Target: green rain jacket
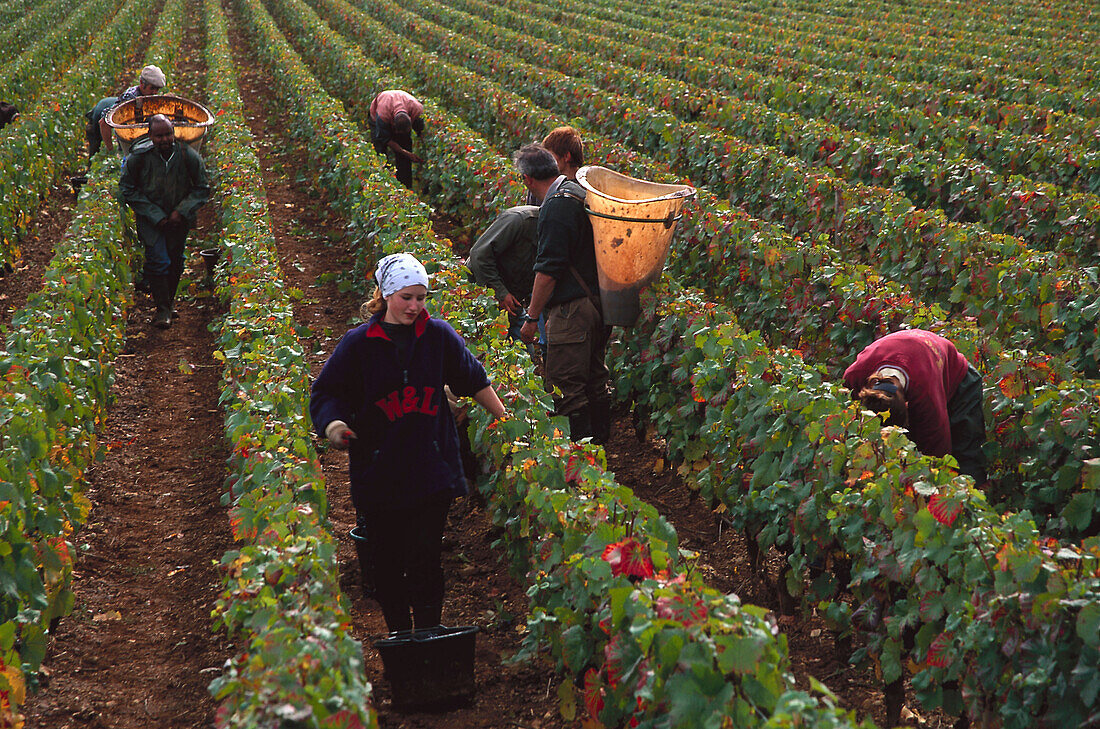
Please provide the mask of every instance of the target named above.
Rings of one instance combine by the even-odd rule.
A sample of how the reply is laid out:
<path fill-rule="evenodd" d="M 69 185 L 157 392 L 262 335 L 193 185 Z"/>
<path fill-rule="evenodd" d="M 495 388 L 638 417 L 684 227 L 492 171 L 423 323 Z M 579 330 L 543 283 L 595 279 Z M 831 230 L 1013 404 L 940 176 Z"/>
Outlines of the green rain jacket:
<path fill-rule="evenodd" d="M 134 144 L 124 161 L 119 186 L 123 198 L 139 217 L 145 218 L 154 226 L 175 210 L 188 221 L 189 227 L 194 225 L 197 210 L 210 198 L 210 188 L 203 160 L 200 155 L 188 145 L 176 140 L 172 155 L 167 161 L 156 151 L 151 139 L 145 137 Z"/>

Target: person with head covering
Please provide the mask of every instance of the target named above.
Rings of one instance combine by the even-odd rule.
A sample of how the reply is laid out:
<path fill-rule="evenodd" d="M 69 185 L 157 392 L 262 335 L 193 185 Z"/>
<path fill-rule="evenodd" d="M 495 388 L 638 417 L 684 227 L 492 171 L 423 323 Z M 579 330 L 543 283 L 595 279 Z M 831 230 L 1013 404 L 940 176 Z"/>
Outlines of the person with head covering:
<path fill-rule="evenodd" d="M 189 229 L 194 226 L 198 209 L 209 199 L 210 189 L 202 157 L 192 148 L 176 138 L 172 122 L 165 115 L 154 115 L 149 122 L 149 135 L 136 141 L 123 163 L 119 186 L 122 199 L 134 210 L 138 235 L 145 248 L 144 279 L 149 285 L 156 307 L 156 312 L 151 323 L 158 328 L 168 328 L 172 323 L 174 299 L 184 267 L 184 248 Z"/>
<path fill-rule="evenodd" d="M 877 340 L 863 350 L 845 372 L 843 378 L 854 399 L 870 410 L 886 414 L 886 424 L 905 428 L 922 454 L 933 456 L 953 455 L 958 463 L 960 473 L 971 475 L 979 486 L 985 483 L 987 462 L 982 450 L 985 439 L 982 377 L 950 341 L 929 331 L 914 329 L 891 333 Z"/>
<path fill-rule="evenodd" d="M 110 153 L 113 149 L 112 132 L 106 121 L 108 113 L 115 107 L 131 99 L 158 94 L 166 86 L 166 77 L 162 70 L 154 65 L 147 65 L 141 71 L 138 84 L 127 88 L 119 95 L 102 98 L 85 115 L 87 120 L 86 135 L 89 157 L 94 156 L 102 146 Z"/>
<path fill-rule="evenodd" d="M 344 334 L 311 387 L 310 414 L 316 431 L 338 449 L 348 449 L 351 493 L 359 524 L 365 527 L 368 552 L 374 575 L 374 590 L 389 631 L 430 631 L 440 625 L 445 584 L 441 563 L 442 534 L 452 500 L 468 493 L 460 457 L 460 440 L 445 389 L 449 388 L 457 397 L 469 396 L 498 419 L 506 413 L 481 364 L 467 349 L 464 341 L 447 322 L 432 318 L 424 306 L 430 281 L 423 265 L 412 254 L 398 253 L 380 259 L 375 274 L 376 290 L 362 312 L 369 320 Z"/>
<path fill-rule="evenodd" d="M 124 90 L 118 97 L 118 103 L 122 103 L 140 96 L 149 96 L 157 94 L 166 86 L 166 76 L 158 66 L 152 65 L 145 65 L 140 73 L 138 83 Z"/>
<path fill-rule="evenodd" d="M 420 135 L 424 130 L 423 109 L 422 103 L 410 94 L 401 90 L 383 90 L 373 100 L 369 109 L 372 143 L 378 153 L 384 155 L 389 150 L 394 154 L 397 179 L 409 189 L 412 185 L 412 163 L 424 161 L 412 151 L 412 130 Z"/>

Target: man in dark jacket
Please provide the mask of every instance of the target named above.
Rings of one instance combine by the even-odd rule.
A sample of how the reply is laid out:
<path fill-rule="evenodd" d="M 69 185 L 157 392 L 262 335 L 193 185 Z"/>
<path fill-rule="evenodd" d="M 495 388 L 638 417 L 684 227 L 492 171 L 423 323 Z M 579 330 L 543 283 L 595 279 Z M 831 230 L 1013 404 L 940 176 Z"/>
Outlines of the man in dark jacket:
<path fill-rule="evenodd" d="M 118 96 L 111 96 L 100 99 L 92 109 L 85 113 L 86 123 L 86 138 L 89 157 L 94 157 L 104 145 L 110 153 L 113 149 L 113 143 L 109 128 L 105 120 L 106 114 L 118 104 Z M 104 129 L 108 130 L 105 135 Z"/>
<path fill-rule="evenodd" d="M 192 148 L 176 139 L 171 121 L 163 115 L 154 115 L 149 122 L 149 136 L 134 144 L 124 162 L 120 182 L 120 190 L 124 200 L 135 212 L 138 234 L 145 248 L 145 278 L 148 282 L 156 305 L 156 313 L 151 323 L 160 328 L 169 328 L 172 320 L 172 306 L 184 265 L 184 246 L 189 229 L 194 225 L 197 211 L 209 198 L 210 191 L 203 159 Z"/>
<path fill-rule="evenodd" d="M 531 144 L 521 148 L 514 157 L 517 168 L 529 190 L 541 204 L 538 226 L 538 248 L 534 267 L 535 278 L 526 320 L 521 330 L 521 338 L 528 343 L 534 340 L 537 318 L 546 308 L 547 318 L 546 378 L 551 386 L 561 391 L 554 400 L 557 414 L 569 417 L 572 440 L 590 437 L 598 444 L 606 443 L 610 432 L 609 372 L 605 361 L 610 328 L 605 326 L 600 303 L 592 226 L 585 210 L 583 187 L 559 173 L 553 155 L 541 145 Z"/>
<path fill-rule="evenodd" d="M 19 112 L 16 106 L 7 102 L 0 102 L 0 129 L 1 129 L 8 124 L 14 122 L 19 113 Z"/>
<path fill-rule="evenodd" d="M 522 205 L 506 209 L 475 242 L 471 249 L 467 265 L 474 279 L 478 284 L 492 289 L 500 307 L 508 313 L 510 338 L 517 341 L 534 281 L 534 266 L 537 243 L 537 229 L 539 207 L 531 205 Z M 545 341 L 545 326 L 540 324 L 540 334 Z"/>

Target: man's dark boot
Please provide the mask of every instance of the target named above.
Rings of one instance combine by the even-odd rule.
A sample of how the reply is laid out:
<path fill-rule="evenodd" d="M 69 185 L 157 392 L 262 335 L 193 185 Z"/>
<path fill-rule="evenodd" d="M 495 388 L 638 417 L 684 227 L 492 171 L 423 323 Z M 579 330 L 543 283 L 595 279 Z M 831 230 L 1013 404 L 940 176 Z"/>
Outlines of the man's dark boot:
<path fill-rule="evenodd" d="M 182 277 L 182 269 L 178 270 L 174 270 L 168 275 L 169 283 L 168 289 L 169 293 L 169 307 L 173 320 L 177 319 L 179 315 L 175 305 L 175 301 L 178 291 L 179 282 Z"/>
<path fill-rule="evenodd" d="M 171 300 L 170 287 L 171 283 L 168 276 L 163 275 L 149 276 L 149 282 L 153 299 L 156 306 L 156 312 L 152 321 L 153 325 L 161 329 L 166 329 L 170 327 L 172 318 L 171 313 Z"/>
<path fill-rule="evenodd" d="M 577 442 L 584 438 L 593 436 L 593 430 L 591 417 L 589 408 L 586 406 L 570 414 L 569 413 L 568 418 L 570 426 L 570 437 L 573 442 Z"/>
<path fill-rule="evenodd" d="M 605 445 L 608 441 L 610 436 L 611 421 L 610 400 L 601 400 L 590 402 L 589 407 L 593 443 L 601 445 Z"/>

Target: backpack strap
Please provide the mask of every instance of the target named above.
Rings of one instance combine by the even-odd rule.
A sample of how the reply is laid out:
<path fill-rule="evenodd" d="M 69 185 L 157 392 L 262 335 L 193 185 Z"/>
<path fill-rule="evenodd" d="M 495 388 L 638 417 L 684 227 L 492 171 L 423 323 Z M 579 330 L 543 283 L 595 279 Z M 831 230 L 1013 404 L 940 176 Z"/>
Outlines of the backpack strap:
<path fill-rule="evenodd" d="M 570 264 L 569 269 L 575 279 L 582 288 L 586 296 L 596 309 L 598 311 L 602 311 L 601 305 L 599 297 L 595 295 L 574 266 Z M 558 198 L 569 198 L 585 205 L 585 198 L 573 191 L 560 185 L 559 188 L 548 200 Z"/>
<path fill-rule="evenodd" d="M 601 303 L 599 298 L 593 294 L 591 290 L 574 266 L 570 264 L 569 268 L 572 274 L 584 291 L 586 296 L 597 310 L 602 312 Z"/>

